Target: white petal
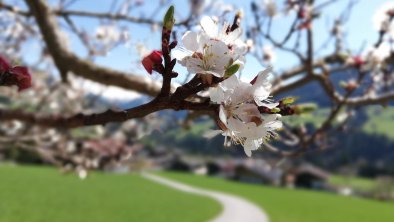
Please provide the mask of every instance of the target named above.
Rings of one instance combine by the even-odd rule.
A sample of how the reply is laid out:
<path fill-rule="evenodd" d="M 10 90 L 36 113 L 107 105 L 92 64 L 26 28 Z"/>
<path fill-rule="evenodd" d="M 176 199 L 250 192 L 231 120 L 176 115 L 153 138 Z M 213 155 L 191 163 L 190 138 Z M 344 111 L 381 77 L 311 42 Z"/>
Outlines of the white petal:
<path fill-rule="evenodd" d="M 227 44 L 231 44 L 240 37 L 242 33 L 242 29 L 240 28 L 238 28 L 236 29 L 231 32 L 229 32 L 226 38 L 226 42 Z"/>
<path fill-rule="evenodd" d="M 204 16 L 201 20 L 200 24 L 207 35 L 211 38 L 216 38 L 218 34 L 218 27 L 216 23 L 209 17 L 208 16 Z"/>
<path fill-rule="evenodd" d="M 252 153 L 253 150 L 257 150 L 260 146 L 261 145 L 258 140 L 248 139 L 247 138 L 244 144 L 244 150 L 247 156 L 250 157 L 251 157 Z"/>
<path fill-rule="evenodd" d="M 226 126 L 227 124 L 227 118 L 223 105 L 221 105 L 219 109 L 219 118 Z"/>
<path fill-rule="evenodd" d="M 230 51 L 228 47 L 223 41 L 215 40 L 211 40 L 207 43 L 211 46 L 210 49 L 210 50 L 213 54 L 221 56 L 226 54 L 229 55 L 230 53 Z"/>
<path fill-rule="evenodd" d="M 267 99 L 269 97 L 270 93 L 271 92 L 266 89 L 267 88 L 261 87 L 254 87 L 255 91 L 254 89 L 254 97 L 259 99 L 260 101 L 263 100 Z"/>
<path fill-rule="evenodd" d="M 203 134 L 203 137 L 209 139 L 210 139 L 224 132 L 221 130 L 209 130 Z"/>
<path fill-rule="evenodd" d="M 225 101 L 224 94 L 223 90 L 218 86 L 219 87 L 210 87 L 209 90 L 209 94 L 211 102 L 218 104 L 220 104 Z"/>
<path fill-rule="evenodd" d="M 247 156 L 250 157 L 252 156 L 252 154 L 251 150 L 244 147 L 244 151 Z"/>
<path fill-rule="evenodd" d="M 232 75 L 232 76 L 228 78 L 219 84 L 221 88 L 222 87 L 225 90 L 230 90 L 230 89 L 234 90 L 238 85 L 239 84 L 239 80 L 237 76 L 236 75 Z"/>
<path fill-rule="evenodd" d="M 264 122 L 264 127 L 271 131 L 279 129 L 283 127 L 283 123 L 282 122 L 278 120 L 281 116 L 282 115 L 276 114 L 264 114 L 266 115 L 262 115 Z"/>
<path fill-rule="evenodd" d="M 253 91 L 254 89 L 253 95 L 257 104 L 260 106 L 261 106 L 264 104 L 260 102 L 264 100 L 265 100 L 269 97 L 271 88 L 271 84 L 267 79 L 272 69 L 273 68 L 269 67 L 267 69 L 259 73 L 257 77 L 256 81 L 253 85 Z"/>
<path fill-rule="evenodd" d="M 265 122 L 270 122 L 278 120 L 281 116 L 280 114 L 266 114 L 262 115 L 262 116 Z"/>
<path fill-rule="evenodd" d="M 269 83 L 268 79 L 267 79 L 269 75 L 272 71 L 272 67 L 270 65 L 269 67 L 262 71 L 258 73 L 258 76 L 254 85 L 259 86 L 264 86 L 268 84 L 269 84 Z"/>
<path fill-rule="evenodd" d="M 172 52 L 172 56 L 178 60 L 183 60 L 186 56 L 190 56 L 190 53 L 184 50 L 178 49 L 177 50 L 173 50 Z"/>
<path fill-rule="evenodd" d="M 199 47 L 197 39 L 198 37 L 197 33 L 189 31 L 188 31 L 183 35 L 182 40 L 183 44 L 185 48 L 191 51 L 197 51 Z"/>
<path fill-rule="evenodd" d="M 263 102 L 257 97 L 255 97 L 255 101 L 258 106 L 262 106 L 266 107 L 270 109 L 272 109 L 278 106 L 280 104 L 278 103 L 271 103 Z"/>

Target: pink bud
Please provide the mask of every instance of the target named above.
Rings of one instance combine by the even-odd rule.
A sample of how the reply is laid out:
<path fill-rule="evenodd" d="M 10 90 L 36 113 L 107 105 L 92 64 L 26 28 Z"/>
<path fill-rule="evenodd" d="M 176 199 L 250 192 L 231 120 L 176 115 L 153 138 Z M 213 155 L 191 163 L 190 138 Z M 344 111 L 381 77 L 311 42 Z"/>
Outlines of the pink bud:
<path fill-rule="evenodd" d="M 152 74 L 152 72 L 156 65 L 161 64 L 162 62 L 162 52 L 158 50 L 154 50 L 148 55 L 143 58 L 142 63 L 142 64 L 146 70 L 149 74 Z"/>
<path fill-rule="evenodd" d="M 11 76 L 10 78 L 15 81 L 14 84 L 18 86 L 18 90 L 21 91 L 25 89 L 30 88 L 32 84 L 31 81 L 31 76 L 27 68 L 26 67 L 18 66 L 17 66 L 10 69 L 9 72 Z"/>
<path fill-rule="evenodd" d="M 31 87 L 31 76 L 27 68 L 25 67 L 19 66 L 11 67 L 7 59 L 4 57 L 0 55 L 0 76 L 1 82 L 0 84 L 6 86 L 16 85 L 18 86 L 18 90 L 21 91 L 30 87 Z"/>

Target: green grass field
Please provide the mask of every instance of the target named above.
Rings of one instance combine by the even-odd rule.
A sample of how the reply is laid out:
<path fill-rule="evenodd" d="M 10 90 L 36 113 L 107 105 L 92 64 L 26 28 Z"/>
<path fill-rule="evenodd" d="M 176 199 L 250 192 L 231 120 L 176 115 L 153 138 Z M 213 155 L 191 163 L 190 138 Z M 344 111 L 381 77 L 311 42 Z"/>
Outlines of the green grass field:
<path fill-rule="evenodd" d="M 98 173 L 92 174 L 87 180 L 81 181 L 74 175 L 63 175 L 54 169 L 38 167 L 16 167 L 0 165 L 0 221 L 4 222 L 87 221 L 131 221 L 168 222 L 207 221 L 219 214 L 221 206 L 212 200 L 180 192 L 146 180 L 136 174 L 128 175 L 113 175 Z M 340 196 L 326 193 L 284 189 L 237 183 L 214 178 L 184 174 L 163 172 L 158 174 L 172 179 L 199 187 L 231 193 L 244 197 L 264 208 L 272 222 L 384 222 L 392 222 L 394 217 L 394 204 Z"/>
<path fill-rule="evenodd" d="M 219 190 L 230 193 L 236 194 L 250 200 L 264 208 L 268 214 L 272 222 L 376 222 L 392 222 L 394 217 L 394 203 L 386 203 L 363 199 L 347 197 L 343 197 L 327 193 L 297 190 L 292 190 L 237 183 L 214 178 L 191 176 L 186 174 L 166 173 L 161 173 L 161 175 L 189 184 L 204 188 Z"/>
<path fill-rule="evenodd" d="M 151 222 L 186 221 L 195 222 L 206 221 L 218 214 L 221 210 L 221 206 L 216 202 L 210 199 L 180 192 L 149 181 L 137 175 L 112 175 L 95 173 L 83 181 L 79 179 L 74 175 L 63 175 L 56 169 L 32 167 L 13 167 L 0 165 L 0 222 L 91 222 L 110 222 L 135 221 L 142 222 L 147 221 Z"/>

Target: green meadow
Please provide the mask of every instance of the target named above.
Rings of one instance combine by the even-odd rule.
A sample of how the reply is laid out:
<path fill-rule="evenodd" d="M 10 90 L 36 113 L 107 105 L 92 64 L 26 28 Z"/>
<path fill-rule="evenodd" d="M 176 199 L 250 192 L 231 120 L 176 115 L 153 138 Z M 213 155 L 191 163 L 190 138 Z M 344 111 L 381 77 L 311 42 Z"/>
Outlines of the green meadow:
<path fill-rule="evenodd" d="M 5 222 L 88 221 L 114 221 L 118 222 L 127 221 L 171 222 L 208 221 L 220 213 L 222 207 L 213 200 L 177 191 L 147 180 L 137 174 L 119 175 L 99 173 L 90 174 L 86 180 L 81 180 L 71 173 L 66 175 L 52 168 L 25 166 L 0 166 L 0 221 Z M 394 217 L 394 204 L 349 197 L 343 197 L 327 193 L 277 188 L 238 183 L 215 178 L 185 174 L 162 172 L 159 175 L 198 187 L 230 193 L 243 197 L 262 207 L 268 214 L 272 222 L 370 222 L 374 221 L 385 222 L 391 222 Z"/>
<path fill-rule="evenodd" d="M 160 175 L 202 188 L 206 188 L 214 190 L 219 190 L 241 196 L 255 203 L 260 206 L 266 211 L 272 222 L 376 222 L 392 222 L 394 217 L 394 203 L 380 202 L 372 200 L 339 196 L 335 194 L 302 190 L 295 190 L 238 183 L 215 178 L 204 177 L 200 176 L 193 176 L 185 174 L 171 173 L 161 173 Z"/>
<path fill-rule="evenodd" d="M 62 175 L 57 169 L 37 167 L 13 167 L 0 165 L 0 222 L 87 222 L 91 221 L 100 222 L 147 221 L 151 222 L 186 221 L 195 222 L 206 221 L 218 214 L 221 210 L 219 203 L 207 198 L 183 193 L 149 181 L 135 174 L 131 175 L 118 175 L 98 173 L 93 173 L 85 180 L 81 180 L 74 175 Z"/>

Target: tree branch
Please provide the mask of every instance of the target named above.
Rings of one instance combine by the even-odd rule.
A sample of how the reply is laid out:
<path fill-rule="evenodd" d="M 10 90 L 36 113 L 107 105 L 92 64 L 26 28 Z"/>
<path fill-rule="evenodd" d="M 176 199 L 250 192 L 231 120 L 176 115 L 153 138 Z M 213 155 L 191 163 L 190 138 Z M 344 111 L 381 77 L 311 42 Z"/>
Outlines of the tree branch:
<path fill-rule="evenodd" d="M 111 122 L 122 122 L 130 119 L 141 118 L 155 112 L 166 109 L 183 110 L 189 110 L 209 112 L 213 112 L 218 107 L 215 105 L 211 105 L 204 103 L 194 103 L 183 101 L 161 100 L 155 99 L 148 103 L 137 107 L 121 111 L 117 111 L 109 110 L 105 112 L 97 114 L 85 114 L 81 113 L 68 117 L 64 117 L 60 115 L 40 116 L 33 113 L 29 113 L 19 110 L 4 110 L 0 109 L 0 120 L 4 121 L 17 120 L 46 127 L 65 128 L 74 128 L 83 126 L 98 125 L 105 124 Z"/>

